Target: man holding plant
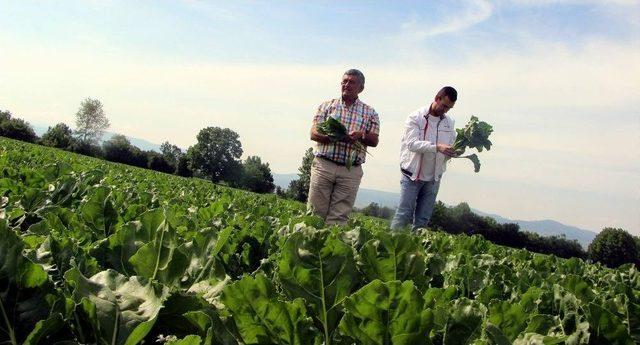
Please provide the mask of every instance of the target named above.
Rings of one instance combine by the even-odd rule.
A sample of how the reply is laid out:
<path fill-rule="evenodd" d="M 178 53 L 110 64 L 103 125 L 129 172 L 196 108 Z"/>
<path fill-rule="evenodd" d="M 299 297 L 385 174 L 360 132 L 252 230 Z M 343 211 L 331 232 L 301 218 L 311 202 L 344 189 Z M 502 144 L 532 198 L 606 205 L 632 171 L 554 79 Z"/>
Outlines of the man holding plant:
<path fill-rule="evenodd" d="M 391 224 L 391 230 L 399 230 L 411 222 L 413 230 L 426 227 L 433 211 L 442 176 L 446 168 L 446 162 L 456 155 L 452 146 L 456 138 L 456 132 L 454 126 L 454 120 L 445 114 L 454 106 L 457 99 L 457 91 L 452 87 L 446 86 L 439 91 L 430 105 L 419 109 L 409 115 L 405 123 L 405 128 L 402 140 L 400 157 L 401 185 L 401 193 L 399 205 Z"/>
<path fill-rule="evenodd" d="M 314 118 L 310 133 L 311 140 L 317 142 L 314 159 L 311 170 L 308 204 L 327 224 L 345 224 L 353 207 L 363 173 L 361 165 L 365 162 L 366 151 L 361 148 L 369 146 L 374 147 L 378 145 L 379 125 L 379 118 L 374 109 L 361 101 L 358 96 L 364 89 L 365 77 L 359 70 L 351 69 L 344 73 L 341 84 L 341 97 L 324 102 L 320 105 Z M 339 121 L 344 127 L 345 131 L 343 135 L 327 134 L 321 126 L 319 131 L 318 125 L 323 124 L 329 117 Z"/>

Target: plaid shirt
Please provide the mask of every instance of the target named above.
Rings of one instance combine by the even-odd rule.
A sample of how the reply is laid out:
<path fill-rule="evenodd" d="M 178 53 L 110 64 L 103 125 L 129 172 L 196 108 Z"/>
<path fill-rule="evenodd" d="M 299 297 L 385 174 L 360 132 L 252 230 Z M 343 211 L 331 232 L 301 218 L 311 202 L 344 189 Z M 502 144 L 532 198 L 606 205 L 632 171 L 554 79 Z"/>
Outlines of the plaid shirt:
<path fill-rule="evenodd" d="M 367 133 L 379 134 L 379 117 L 375 110 L 371 107 L 357 99 L 352 105 L 347 107 L 341 98 L 324 102 L 318 108 L 317 113 L 313 119 L 313 126 L 326 120 L 329 116 L 341 122 L 346 128 L 348 133 L 355 131 L 363 131 Z M 340 142 L 325 144 L 317 143 L 315 156 L 325 157 L 335 162 L 343 164 L 347 162 L 349 156 L 353 157 L 355 151 L 352 144 Z M 353 164 L 361 164 L 365 162 L 365 152 L 358 152 L 354 160 Z"/>

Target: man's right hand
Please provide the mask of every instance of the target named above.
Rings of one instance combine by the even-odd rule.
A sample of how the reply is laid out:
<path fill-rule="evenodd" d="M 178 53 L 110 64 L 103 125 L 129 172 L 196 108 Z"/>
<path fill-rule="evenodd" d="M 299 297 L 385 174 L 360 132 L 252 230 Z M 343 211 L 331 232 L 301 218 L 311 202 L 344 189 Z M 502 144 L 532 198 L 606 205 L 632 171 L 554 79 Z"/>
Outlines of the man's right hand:
<path fill-rule="evenodd" d="M 436 143 L 437 152 L 439 152 L 445 155 L 450 157 L 454 157 L 455 156 L 455 152 L 451 146 L 445 144 L 439 143 L 437 145 Z"/>

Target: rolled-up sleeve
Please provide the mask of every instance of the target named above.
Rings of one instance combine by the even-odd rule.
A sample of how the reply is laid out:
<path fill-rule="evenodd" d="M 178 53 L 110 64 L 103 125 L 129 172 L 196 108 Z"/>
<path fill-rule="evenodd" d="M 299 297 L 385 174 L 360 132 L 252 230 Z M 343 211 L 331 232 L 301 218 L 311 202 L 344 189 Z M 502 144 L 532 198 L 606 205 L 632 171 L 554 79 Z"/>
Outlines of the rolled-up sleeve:
<path fill-rule="evenodd" d="M 366 132 L 374 134 L 379 135 L 380 130 L 380 126 L 379 117 L 377 113 L 373 109 L 369 117 L 369 120 L 366 127 Z"/>

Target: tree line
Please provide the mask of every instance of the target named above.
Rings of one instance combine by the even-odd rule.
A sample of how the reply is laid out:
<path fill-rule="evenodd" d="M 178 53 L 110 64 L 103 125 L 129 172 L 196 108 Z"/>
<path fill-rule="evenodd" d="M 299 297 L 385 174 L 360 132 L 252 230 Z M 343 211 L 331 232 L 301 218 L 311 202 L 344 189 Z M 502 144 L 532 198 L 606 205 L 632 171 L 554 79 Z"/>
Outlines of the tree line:
<path fill-rule="evenodd" d="M 112 161 L 186 177 L 196 176 L 233 187 L 260 193 L 275 193 L 282 197 L 303 202 L 307 201 L 310 179 L 311 165 L 314 157 L 312 147 L 305 151 L 298 172 L 298 178 L 292 181 L 286 189 L 275 186 L 269 165 L 257 156 L 248 156 L 243 163 L 240 158 L 244 152 L 237 133 L 227 128 L 212 127 L 202 128 L 196 138 L 196 143 L 184 152 L 177 146 L 166 141 L 160 147 L 160 152 L 142 150 L 130 143 L 126 136 L 117 134 L 100 144 L 104 132 L 110 125 L 100 101 L 88 98 L 82 101 L 76 116 L 76 129 L 72 130 L 68 125 L 61 123 L 49 128 L 40 139 L 26 121 L 15 117 L 8 111 L 0 111 L 0 135 L 15 139 L 57 148 Z M 610 267 L 617 267 L 626 263 L 633 263 L 640 266 L 640 238 L 631 235 L 623 229 L 607 228 L 600 232 L 585 251 L 577 240 L 570 240 L 562 236 L 545 236 L 521 230 L 519 225 L 514 223 L 499 224 L 493 218 L 476 215 L 465 202 L 451 208 L 438 201 L 429 224 L 429 228 L 454 234 L 480 235 L 493 243 L 568 258 L 574 257 L 600 262 Z M 394 209 L 373 202 L 365 207 L 354 211 L 370 216 L 386 219 L 393 217 Z"/>
<path fill-rule="evenodd" d="M 194 176 L 210 180 L 215 183 L 219 183 L 260 193 L 272 193 L 275 188 L 271 171 L 268 163 L 264 162 L 257 156 L 250 156 L 241 162 L 243 151 L 238 134 L 227 128 L 207 127 L 200 130 L 196 138 L 196 143 L 184 152 L 177 146 L 166 141 L 160 145 L 160 153 L 152 150 L 142 150 L 131 143 L 126 136 L 117 133 L 103 143 L 101 140 L 106 129 L 111 127 L 100 100 L 88 98 L 82 101 L 75 117 L 75 129 L 71 129 L 66 123 L 59 123 L 50 128 L 39 138 L 28 122 L 14 116 L 11 112 L 0 110 L 0 136 L 57 148 L 89 156 L 185 177 Z"/>

